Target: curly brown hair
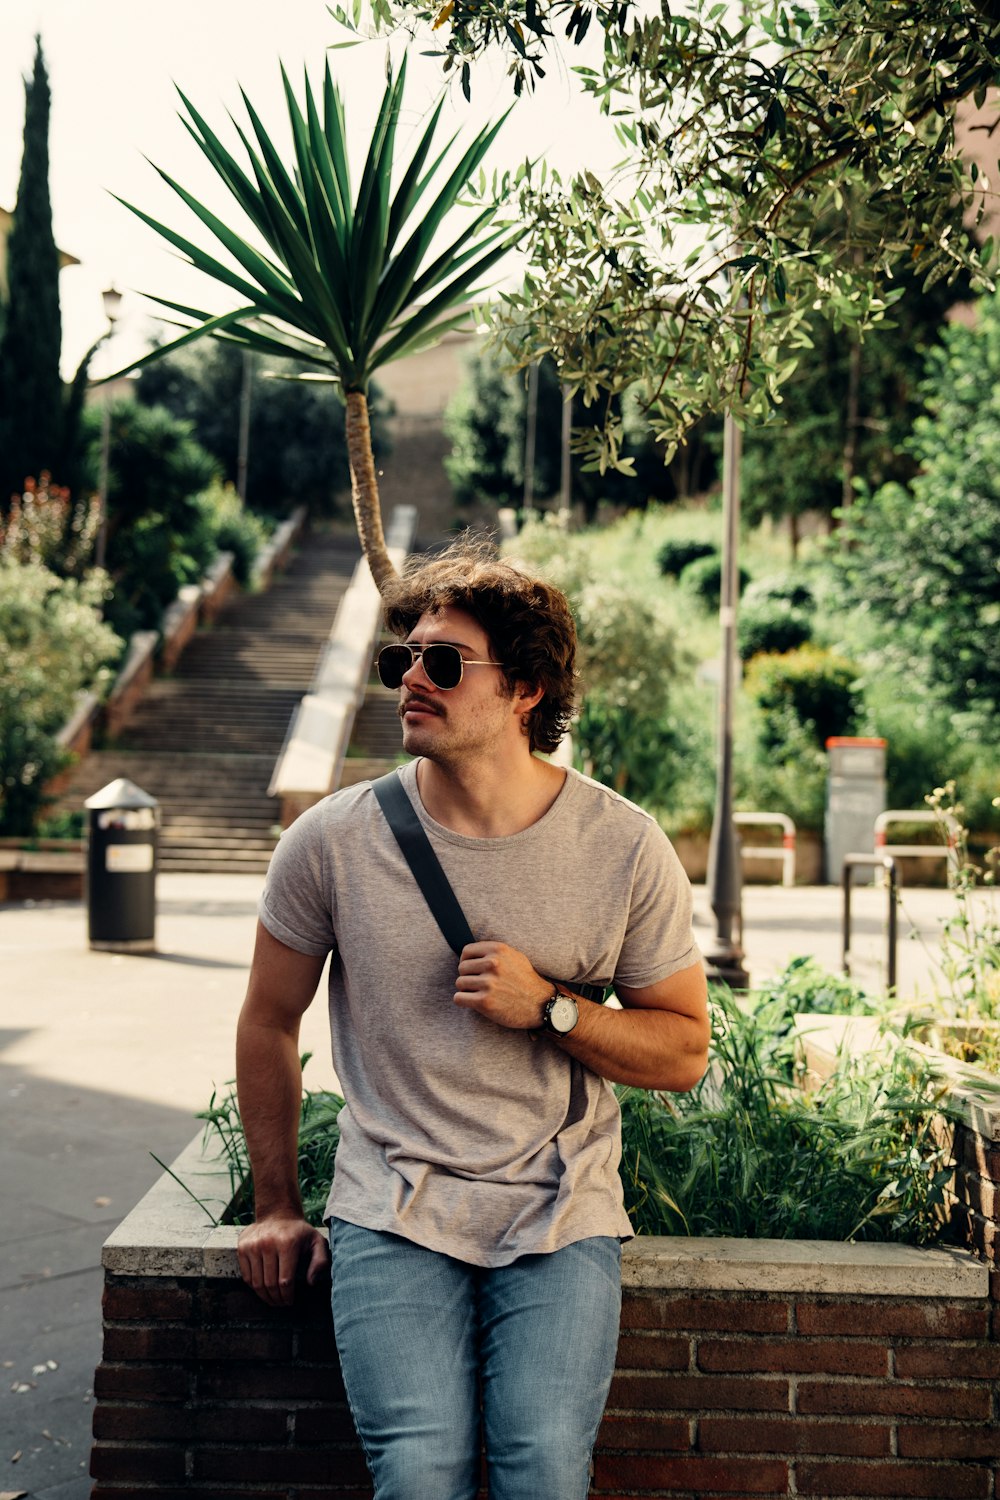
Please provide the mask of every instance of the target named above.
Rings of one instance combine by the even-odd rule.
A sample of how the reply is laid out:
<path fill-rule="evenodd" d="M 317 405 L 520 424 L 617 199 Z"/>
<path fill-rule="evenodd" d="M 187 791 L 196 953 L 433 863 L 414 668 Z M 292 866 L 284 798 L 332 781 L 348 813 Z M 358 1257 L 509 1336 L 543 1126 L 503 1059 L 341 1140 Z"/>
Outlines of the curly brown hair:
<path fill-rule="evenodd" d="M 497 658 L 503 663 L 502 674 L 506 691 L 512 693 L 518 683 L 543 690 L 543 696 L 527 717 L 526 727 L 532 751 L 553 752 L 568 728 L 575 707 L 577 678 L 575 668 L 576 630 L 568 602 L 562 591 L 525 571 L 521 566 L 500 558 L 490 542 L 463 538 L 432 559 L 412 559 L 402 574 L 387 585 L 383 595 L 383 616 L 387 629 L 401 638 L 410 632 L 425 613 L 435 613 L 449 606 L 464 610 L 486 631 Z"/>

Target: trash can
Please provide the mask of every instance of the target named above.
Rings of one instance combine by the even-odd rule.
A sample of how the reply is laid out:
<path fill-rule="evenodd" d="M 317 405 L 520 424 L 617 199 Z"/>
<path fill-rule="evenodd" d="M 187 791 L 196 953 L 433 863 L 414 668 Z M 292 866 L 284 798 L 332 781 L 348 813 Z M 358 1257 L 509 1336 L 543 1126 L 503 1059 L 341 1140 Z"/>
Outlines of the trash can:
<path fill-rule="evenodd" d="M 828 776 L 825 827 L 825 869 L 827 882 L 840 884 L 844 856 L 849 853 L 874 854 L 874 821 L 886 806 L 885 760 L 886 740 L 878 738 L 845 737 L 831 737 L 825 742 L 828 755 Z M 851 878 L 854 883 L 869 883 L 873 877 L 871 871 L 858 867 Z"/>
<path fill-rule="evenodd" d="M 86 872 L 89 947 L 99 950 L 126 953 L 155 952 L 155 891 L 158 802 L 126 778 L 118 778 L 85 801 L 89 814 Z"/>

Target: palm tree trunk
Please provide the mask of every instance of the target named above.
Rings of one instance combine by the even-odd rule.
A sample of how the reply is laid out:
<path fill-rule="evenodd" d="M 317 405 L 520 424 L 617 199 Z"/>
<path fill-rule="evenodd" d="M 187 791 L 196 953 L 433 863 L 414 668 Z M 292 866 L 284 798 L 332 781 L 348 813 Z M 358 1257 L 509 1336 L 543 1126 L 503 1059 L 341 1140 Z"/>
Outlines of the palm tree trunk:
<path fill-rule="evenodd" d="M 351 478 L 352 498 L 359 537 L 374 580 L 380 592 L 384 592 L 386 584 L 397 577 L 397 571 L 389 557 L 384 539 L 380 503 L 372 447 L 366 394 L 359 391 L 347 391 L 345 395 L 346 405 L 345 429 Z"/>

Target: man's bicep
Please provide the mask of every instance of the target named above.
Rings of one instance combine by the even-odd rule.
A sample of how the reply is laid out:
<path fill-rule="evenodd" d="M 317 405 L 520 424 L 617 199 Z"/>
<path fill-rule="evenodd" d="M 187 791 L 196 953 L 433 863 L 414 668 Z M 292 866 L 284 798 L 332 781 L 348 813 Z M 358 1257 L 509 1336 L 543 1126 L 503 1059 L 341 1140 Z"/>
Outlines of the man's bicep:
<path fill-rule="evenodd" d="M 707 1034 L 709 1026 L 707 1000 L 707 986 L 704 967 L 700 959 L 694 963 L 649 986 L 635 987 L 616 984 L 615 991 L 625 1008 L 664 1010 L 688 1017 L 703 1023 Z"/>
<path fill-rule="evenodd" d="M 282 943 L 258 920 L 256 940 L 247 994 L 241 1018 L 241 1022 L 294 1030 L 314 997 L 327 956 L 304 954 Z"/>

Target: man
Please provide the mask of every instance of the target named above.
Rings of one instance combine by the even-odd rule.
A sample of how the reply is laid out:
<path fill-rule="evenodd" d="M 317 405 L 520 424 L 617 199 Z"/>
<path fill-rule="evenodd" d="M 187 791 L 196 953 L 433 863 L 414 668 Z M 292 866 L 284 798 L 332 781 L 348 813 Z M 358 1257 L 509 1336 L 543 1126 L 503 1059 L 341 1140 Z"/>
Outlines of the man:
<path fill-rule="evenodd" d="M 620 1307 L 620 1243 L 631 1234 L 618 1174 L 620 1118 L 609 1080 L 655 1089 L 688 1090 L 704 1073 L 709 1033 L 703 967 L 691 937 L 689 888 L 671 847 L 651 817 L 606 788 L 538 757 L 558 744 L 573 708 L 575 632 L 567 602 L 559 591 L 464 544 L 400 579 L 385 599 L 386 625 L 404 641 L 380 655 L 380 677 L 399 690 L 404 749 L 415 758 L 398 773 L 476 937 L 455 960 L 367 783 L 341 791 L 304 814 L 280 839 L 262 899 L 256 951 L 238 1037 L 238 1088 L 254 1173 L 257 1221 L 240 1236 L 241 1274 L 266 1302 L 289 1303 L 297 1274 L 315 1282 L 327 1260 L 326 1240 L 303 1221 L 296 1180 L 299 1022 L 331 952 L 330 1007 L 334 1061 L 346 1100 L 330 1201 L 334 1323 L 348 1397 L 380 1500 L 470 1500 L 479 1488 L 481 1424 L 492 1500 L 582 1500 L 589 1488 L 590 1456 L 614 1367 Z M 567 998 L 555 982 L 614 984 L 622 1009 Z"/>

